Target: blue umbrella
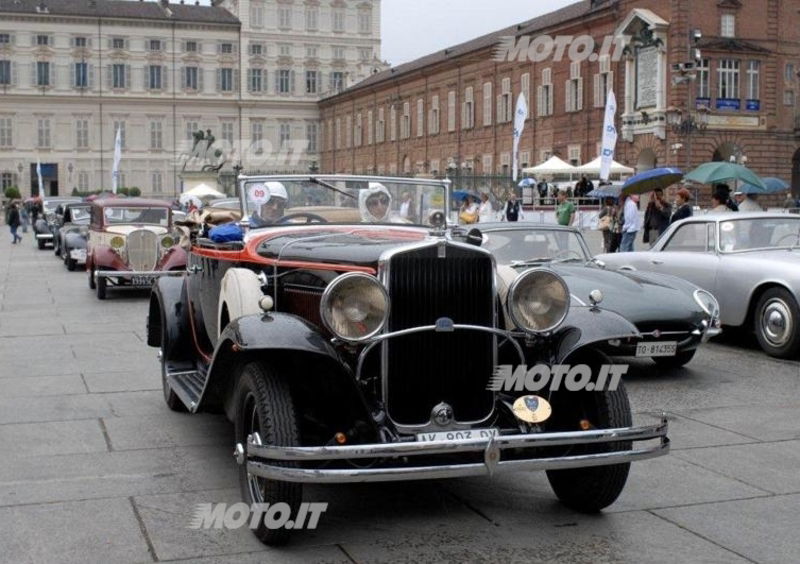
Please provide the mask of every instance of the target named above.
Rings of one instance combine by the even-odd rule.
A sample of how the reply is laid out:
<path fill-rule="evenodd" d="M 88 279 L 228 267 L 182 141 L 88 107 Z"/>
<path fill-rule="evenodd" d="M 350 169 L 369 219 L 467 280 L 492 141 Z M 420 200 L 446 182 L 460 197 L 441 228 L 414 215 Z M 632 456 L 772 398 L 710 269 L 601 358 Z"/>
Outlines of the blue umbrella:
<path fill-rule="evenodd" d="M 590 198 L 619 198 L 620 194 L 622 190 L 622 186 L 617 184 L 618 185 L 604 185 L 597 188 L 589 192 L 586 196 Z"/>
<path fill-rule="evenodd" d="M 785 191 L 789 189 L 790 185 L 781 179 L 773 177 L 769 177 L 765 178 L 761 178 L 766 186 L 766 190 L 763 189 L 755 185 L 747 183 L 742 185 L 737 191 L 748 194 L 773 193 L 777 193 Z"/>
<path fill-rule="evenodd" d="M 452 199 L 456 201 L 461 201 L 467 198 L 468 196 L 474 198 L 476 201 L 480 199 L 479 195 L 477 193 L 464 190 L 458 190 L 453 192 L 452 193 Z"/>
<path fill-rule="evenodd" d="M 622 193 L 626 195 L 642 194 L 657 189 L 663 189 L 680 181 L 684 175 L 678 168 L 664 168 L 651 169 L 635 175 L 628 179 L 622 187 Z"/>
<path fill-rule="evenodd" d="M 527 177 L 523 179 L 518 183 L 518 187 L 528 187 L 536 185 L 536 181 L 535 178 L 531 177 Z"/>

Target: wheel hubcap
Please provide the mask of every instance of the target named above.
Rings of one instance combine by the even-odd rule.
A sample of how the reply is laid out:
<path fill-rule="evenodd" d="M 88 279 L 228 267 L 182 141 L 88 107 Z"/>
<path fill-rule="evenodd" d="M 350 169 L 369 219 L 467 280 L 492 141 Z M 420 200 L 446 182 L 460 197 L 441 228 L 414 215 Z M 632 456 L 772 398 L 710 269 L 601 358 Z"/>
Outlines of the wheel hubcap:
<path fill-rule="evenodd" d="M 777 347 L 784 346 L 789 340 L 793 332 L 793 321 L 790 309 L 786 303 L 779 299 L 773 299 L 766 303 L 762 311 L 761 320 L 761 333 L 770 345 Z"/>

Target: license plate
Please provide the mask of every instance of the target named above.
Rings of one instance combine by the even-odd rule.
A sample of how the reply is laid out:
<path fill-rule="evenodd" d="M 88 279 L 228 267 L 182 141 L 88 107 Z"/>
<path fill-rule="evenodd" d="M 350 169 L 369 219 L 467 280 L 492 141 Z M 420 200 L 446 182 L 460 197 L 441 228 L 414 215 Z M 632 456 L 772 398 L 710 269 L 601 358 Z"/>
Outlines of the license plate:
<path fill-rule="evenodd" d="M 462 430 L 438 432 L 422 433 L 417 434 L 417 442 L 446 441 L 453 441 L 478 438 L 483 439 L 488 439 L 497 435 L 497 429 L 491 428 L 486 429 L 478 429 Z"/>
<path fill-rule="evenodd" d="M 643 342 L 637 344 L 636 353 L 636 357 L 650 357 L 675 356 L 677 349 L 677 342 L 671 341 L 673 342 Z"/>
<path fill-rule="evenodd" d="M 131 285 L 142 286 L 151 286 L 156 277 L 151 275 L 139 275 L 131 277 Z"/>
<path fill-rule="evenodd" d="M 81 249 L 77 250 L 71 250 L 70 253 L 70 258 L 74 260 L 79 261 L 85 262 L 86 260 L 86 250 L 84 249 Z"/>

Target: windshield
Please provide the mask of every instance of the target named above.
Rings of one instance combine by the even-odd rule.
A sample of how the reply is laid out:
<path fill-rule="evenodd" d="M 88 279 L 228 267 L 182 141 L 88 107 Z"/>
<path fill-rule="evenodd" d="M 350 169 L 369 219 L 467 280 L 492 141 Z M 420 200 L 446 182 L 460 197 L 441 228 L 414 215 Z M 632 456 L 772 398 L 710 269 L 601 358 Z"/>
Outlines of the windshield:
<path fill-rule="evenodd" d="M 86 207 L 74 207 L 70 208 L 71 223 L 88 223 L 90 216 L 90 208 Z"/>
<path fill-rule="evenodd" d="M 499 264 L 508 264 L 538 262 L 567 261 L 578 261 L 585 262 L 591 258 L 587 253 L 578 234 L 572 231 L 552 230 L 543 229 L 538 230 L 530 229 L 503 230 L 484 233 L 485 241 L 482 247 L 491 251 L 495 256 Z"/>
<path fill-rule="evenodd" d="M 784 218 L 776 218 L 740 219 L 722 222 L 720 224 L 720 248 L 722 252 L 727 253 L 778 248 L 785 248 L 800 247 L 800 218 L 794 218 L 788 216 Z"/>
<path fill-rule="evenodd" d="M 104 211 L 107 225 L 122 224 L 149 224 L 167 227 L 169 223 L 168 209 L 159 207 L 106 207 Z"/>
<path fill-rule="evenodd" d="M 325 177 L 254 177 L 241 181 L 241 188 L 244 194 L 244 215 L 253 227 L 263 227 L 280 223 L 340 223 L 411 224 L 432 226 L 431 215 L 443 216 L 446 188 L 445 182 L 397 178 L 382 178 L 329 176 Z"/>

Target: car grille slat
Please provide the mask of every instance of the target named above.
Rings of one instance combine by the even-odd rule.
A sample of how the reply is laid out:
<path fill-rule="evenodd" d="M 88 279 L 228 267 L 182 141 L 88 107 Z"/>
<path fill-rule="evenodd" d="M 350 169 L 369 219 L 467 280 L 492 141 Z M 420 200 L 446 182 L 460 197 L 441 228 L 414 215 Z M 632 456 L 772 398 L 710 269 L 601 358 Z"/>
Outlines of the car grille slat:
<path fill-rule="evenodd" d="M 131 270 L 140 271 L 151 271 L 155 269 L 158 260 L 159 244 L 158 236 L 151 231 L 144 229 L 131 231 L 126 240 L 128 262 Z"/>
<path fill-rule="evenodd" d="M 387 407 L 394 422 L 405 425 L 423 425 L 428 423 L 433 407 L 443 401 L 453 408 L 455 419 L 461 422 L 481 421 L 492 412 L 493 395 L 485 389 L 494 367 L 494 337 L 488 333 L 473 331 L 459 331 L 452 333 L 422 333 L 392 339 L 384 345 L 387 358 Z M 418 249 L 394 255 L 390 261 L 388 285 L 392 303 L 388 329 L 392 331 L 435 324 L 438 319 L 447 317 L 460 324 L 494 327 L 494 306 L 493 265 L 490 257 L 483 253 L 447 245 L 444 258 L 439 258 L 437 247 Z"/>

